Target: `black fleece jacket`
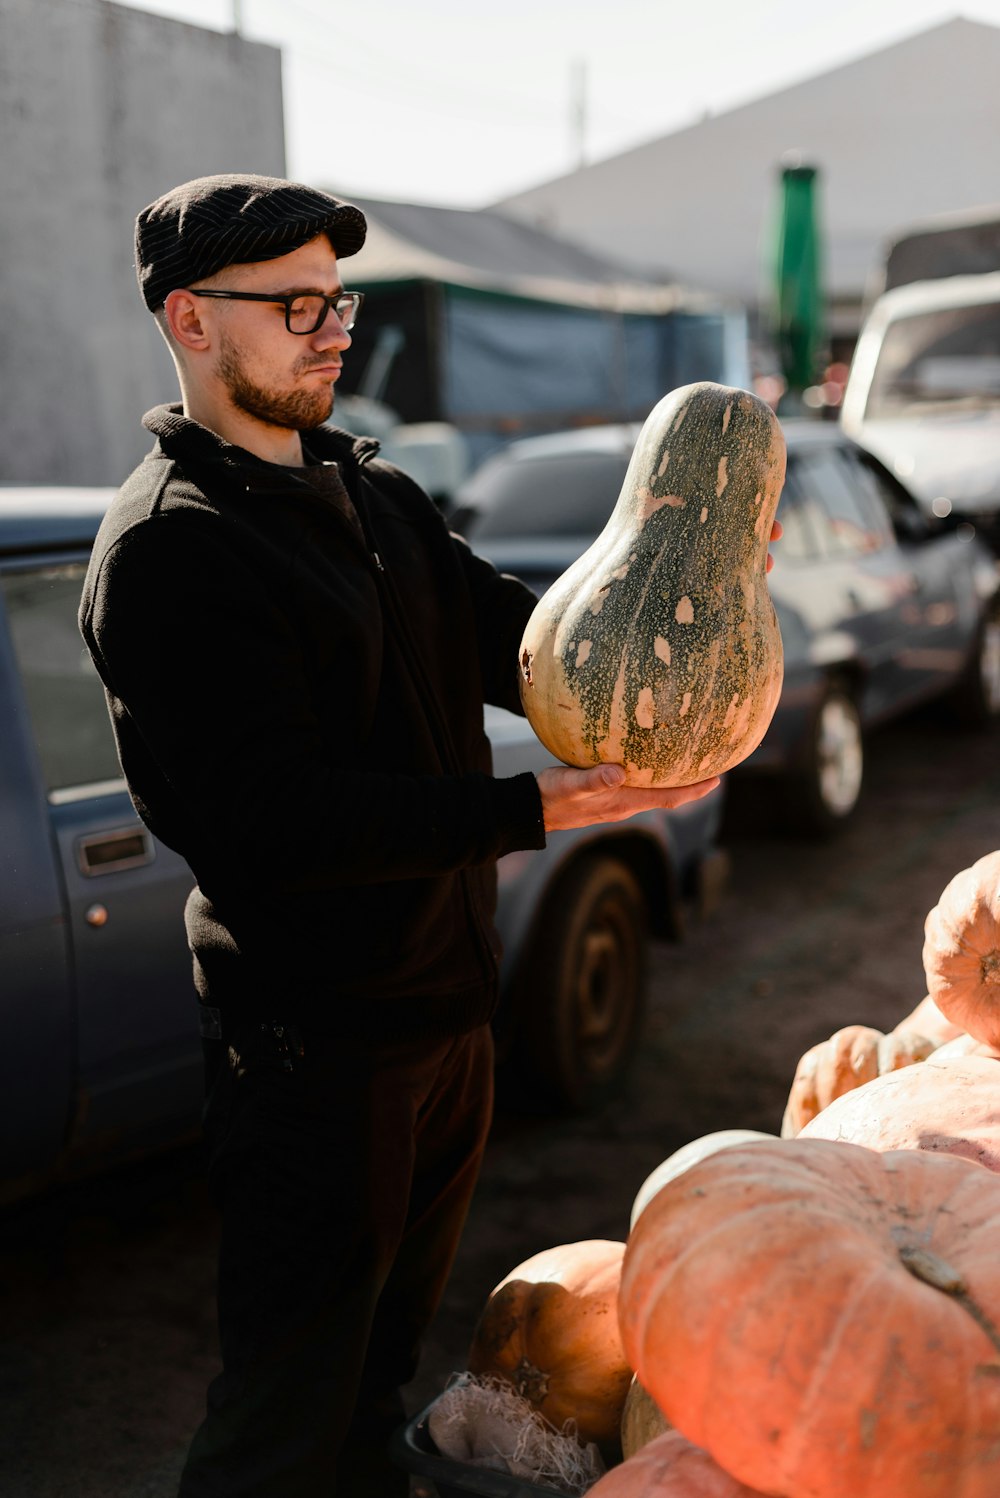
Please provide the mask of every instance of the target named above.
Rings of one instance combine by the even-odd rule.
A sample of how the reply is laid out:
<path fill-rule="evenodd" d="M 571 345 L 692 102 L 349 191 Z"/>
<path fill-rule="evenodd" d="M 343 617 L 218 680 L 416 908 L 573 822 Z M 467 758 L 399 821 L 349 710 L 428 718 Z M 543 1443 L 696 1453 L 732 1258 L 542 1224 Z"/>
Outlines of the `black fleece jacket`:
<path fill-rule="evenodd" d="M 114 498 L 97 537 L 81 603 L 80 627 L 106 688 L 123 771 L 138 813 L 154 834 L 185 857 L 198 881 L 185 911 L 198 994 L 230 1015 L 294 1020 L 330 1031 L 391 1040 L 426 1033 L 460 1033 L 486 1020 L 494 1005 L 500 945 L 492 922 L 496 858 L 510 850 L 544 846 L 541 802 L 533 775 L 494 779 L 482 711 L 484 700 L 518 712 L 517 650 L 535 596 L 515 579 L 499 574 L 450 532 L 431 500 L 409 478 L 377 457 L 377 443 L 324 427 L 308 436 L 311 454 L 337 463 L 363 524 L 363 535 L 339 507 L 291 469 L 265 463 L 165 406 L 143 419 L 159 441 Z"/>

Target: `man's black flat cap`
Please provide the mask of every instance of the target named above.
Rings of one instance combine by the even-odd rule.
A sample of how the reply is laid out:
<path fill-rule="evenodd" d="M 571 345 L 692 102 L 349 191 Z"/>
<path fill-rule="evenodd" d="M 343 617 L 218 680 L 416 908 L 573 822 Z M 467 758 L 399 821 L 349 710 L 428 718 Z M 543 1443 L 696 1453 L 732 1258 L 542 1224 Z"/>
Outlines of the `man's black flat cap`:
<path fill-rule="evenodd" d="M 229 174 L 202 177 L 178 186 L 142 210 L 135 223 L 135 257 L 138 280 L 147 307 L 153 312 L 160 307 L 171 290 L 185 287 L 232 264 L 275 259 L 298 248 L 320 234 L 327 233 L 338 259 L 356 253 L 364 244 L 367 220 L 359 209 L 328 194 L 299 183 L 257 175 Z"/>

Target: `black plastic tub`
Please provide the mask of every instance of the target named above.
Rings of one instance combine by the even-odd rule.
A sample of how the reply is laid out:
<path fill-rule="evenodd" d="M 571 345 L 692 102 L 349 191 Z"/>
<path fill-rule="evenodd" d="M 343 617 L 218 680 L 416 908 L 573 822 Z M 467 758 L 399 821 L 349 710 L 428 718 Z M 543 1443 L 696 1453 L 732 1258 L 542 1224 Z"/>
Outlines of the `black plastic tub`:
<path fill-rule="evenodd" d="M 509 1475 L 443 1457 L 437 1450 L 430 1435 L 427 1423 L 433 1404 L 396 1431 L 392 1441 L 391 1454 L 396 1463 L 413 1474 L 431 1479 L 440 1498 L 462 1498 L 466 1495 L 475 1495 L 479 1498 L 566 1498 L 565 1493 L 551 1487 L 538 1485 Z"/>

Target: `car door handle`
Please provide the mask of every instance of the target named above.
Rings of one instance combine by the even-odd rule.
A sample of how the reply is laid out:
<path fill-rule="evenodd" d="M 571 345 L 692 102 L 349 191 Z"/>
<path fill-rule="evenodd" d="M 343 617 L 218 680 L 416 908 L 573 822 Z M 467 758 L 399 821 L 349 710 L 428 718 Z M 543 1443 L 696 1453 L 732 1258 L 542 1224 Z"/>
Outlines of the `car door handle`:
<path fill-rule="evenodd" d="M 145 828 L 135 826 L 77 839 L 76 852 L 79 869 L 85 876 L 92 877 L 148 864 L 154 861 L 155 851 L 151 836 Z"/>

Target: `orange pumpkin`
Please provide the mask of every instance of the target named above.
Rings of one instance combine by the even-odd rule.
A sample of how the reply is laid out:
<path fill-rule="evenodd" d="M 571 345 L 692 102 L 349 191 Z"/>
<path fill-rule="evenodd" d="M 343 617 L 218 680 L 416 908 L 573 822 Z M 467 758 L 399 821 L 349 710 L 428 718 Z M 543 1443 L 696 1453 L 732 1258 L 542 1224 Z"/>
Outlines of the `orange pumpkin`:
<path fill-rule="evenodd" d="M 979 1054 L 954 1054 L 948 1058 L 936 1053 L 924 1063 L 878 1077 L 837 1099 L 802 1129 L 800 1137 L 846 1141 L 876 1150 L 916 1149 L 962 1155 L 994 1171 L 1000 1171 L 1000 1070 L 996 1061 Z"/>
<path fill-rule="evenodd" d="M 606 1240 L 586 1240 L 547 1249 L 516 1267 L 492 1292 L 475 1329 L 467 1363 L 472 1374 L 496 1376 L 509 1382 L 557 1429 L 574 1419 L 580 1440 L 616 1449 L 624 1404 L 633 1374 L 623 1350 L 617 1318 L 617 1303 L 624 1243 Z"/>
<path fill-rule="evenodd" d="M 923 960 L 929 994 L 943 1014 L 961 1029 L 990 1046 L 1000 1046 L 1000 850 L 984 856 L 949 882 L 937 903 L 926 918 Z"/>
<path fill-rule="evenodd" d="M 761 1498 L 760 1494 L 729 1475 L 704 1451 L 694 1446 L 675 1430 L 670 1430 L 653 1440 L 625 1462 L 612 1468 L 588 1492 L 587 1498 Z"/>
<path fill-rule="evenodd" d="M 799 1139 L 734 1146 L 709 1157 L 663 1188 L 640 1216 L 625 1253 L 619 1311 L 626 1354 L 668 1420 L 741 1481 L 769 1493 L 826 1498 L 997 1498 L 1000 1477 L 1000 1178 L 964 1159 L 909 1150 L 881 1154 L 849 1143 Z"/>
<path fill-rule="evenodd" d="M 885 1034 L 876 1028 L 850 1024 L 805 1052 L 798 1063 L 781 1124 L 781 1137 L 794 1138 L 808 1123 L 839 1097 L 879 1076 L 926 1058 L 936 1048 L 933 1040 L 909 1031 L 898 1030 Z"/>

